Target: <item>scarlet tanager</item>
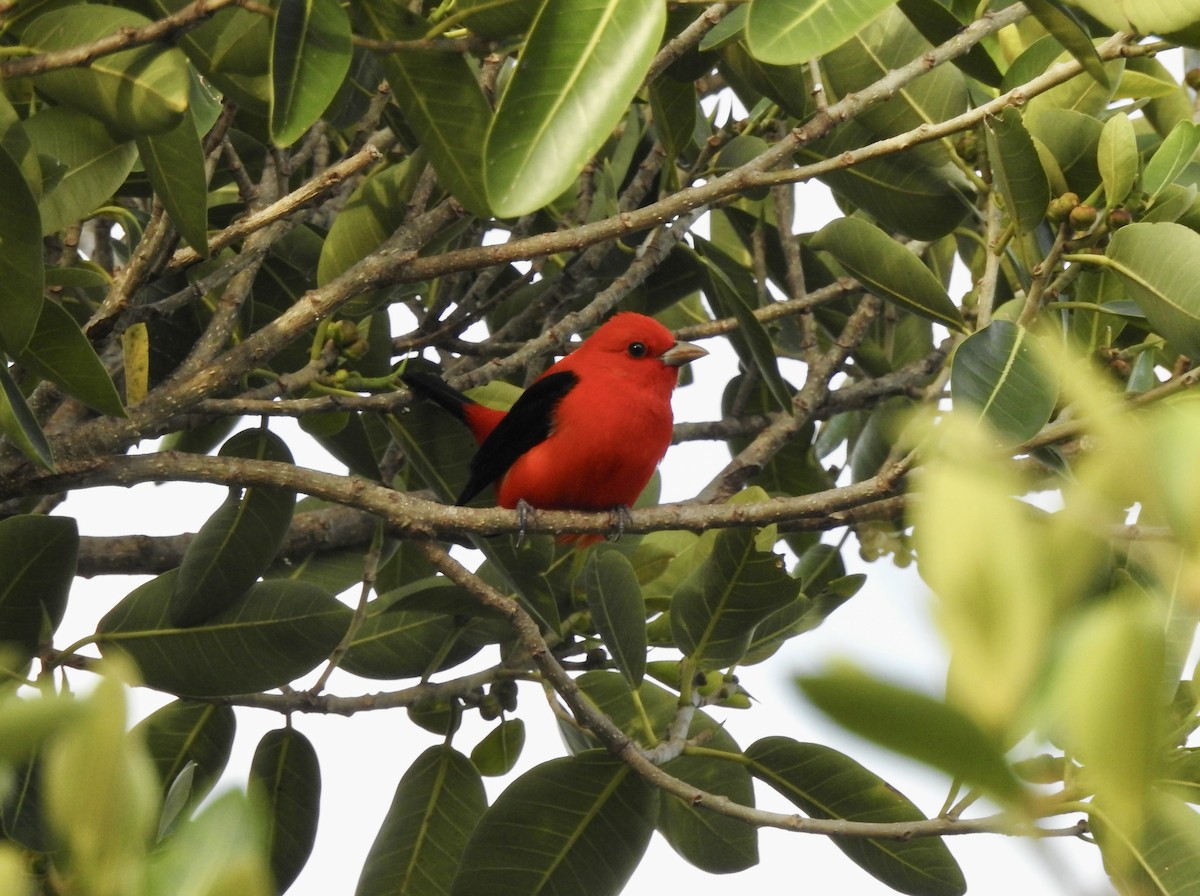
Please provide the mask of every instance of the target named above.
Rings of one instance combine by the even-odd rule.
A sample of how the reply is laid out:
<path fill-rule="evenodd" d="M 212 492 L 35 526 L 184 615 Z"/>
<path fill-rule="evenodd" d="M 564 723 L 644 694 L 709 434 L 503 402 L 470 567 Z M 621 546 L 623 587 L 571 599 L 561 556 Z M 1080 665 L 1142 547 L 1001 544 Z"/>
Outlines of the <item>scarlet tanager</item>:
<path fill-rule="evenodd" d="M 680 366 L 707 354 L 703 348 L 677 340 L 659 321 L 634 312 L 614 314 L 572 353 L 561 359 L 530 385 L 507 412 L 481 405 L 429 374 L 411 373 L 403 376 L 404 383 L 449 411 L 469 427 L 480 447 L 471 462 L 468 482 L 456 501 L 461 506 L 494 482 L 499 506 L 516 509 L 522 501 L 537 509 L 607 510 L 630 507 L 645 487 L 671 442 L 673 419 L 670 401 Z M 575 539 L 580 545 L 598 541 L 599 535 Z"/>

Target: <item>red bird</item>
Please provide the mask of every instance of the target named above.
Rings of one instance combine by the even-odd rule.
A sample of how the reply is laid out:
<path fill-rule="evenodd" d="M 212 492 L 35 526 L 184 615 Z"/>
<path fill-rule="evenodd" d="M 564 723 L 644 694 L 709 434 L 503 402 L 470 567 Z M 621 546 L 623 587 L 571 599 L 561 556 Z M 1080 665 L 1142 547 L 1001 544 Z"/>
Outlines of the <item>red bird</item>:
<path fill-rule="evenodd" d="M 477 403 L 430 374 L 411 373 L 403 376 L 405 383 L 467 423 L 480 447 L 471 462 L 469 480 L 456 502 L 461 506 L 494 482 L 499 506 L 516 509 L 522 502 L 539 509 L 608 510 L 633 506 L 670 444 L 673 424 L 670 400 L 681 365 L 708 354 L 705 350 L 688 342 L 678 342 L 662 324 L 642 314 L 626 312 L 613 315 L 574 351 L 539 376 L 506 413 Z M 599 537 L 583 536 L 579 543 L 595 542 Z"/>

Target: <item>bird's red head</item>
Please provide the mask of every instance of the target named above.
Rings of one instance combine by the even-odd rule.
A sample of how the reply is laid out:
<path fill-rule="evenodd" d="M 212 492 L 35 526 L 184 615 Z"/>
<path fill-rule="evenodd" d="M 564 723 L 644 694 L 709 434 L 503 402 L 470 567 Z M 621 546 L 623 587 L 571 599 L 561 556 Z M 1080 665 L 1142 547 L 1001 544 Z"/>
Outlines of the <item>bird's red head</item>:
<path fill-rule="evenodd" d="M 674 386 L 678 367 L 708 353 L 702 349 L 689 343 L 678 342 L 668 329 L 653 318 L 634 312 L 621 312 L 611 318 L 600 327 L 570 356 L 558 365 L 570 368 L 591 358 L 602 361 L 609 370 L 646 380 L 668 384 L 668 390 Z"/>

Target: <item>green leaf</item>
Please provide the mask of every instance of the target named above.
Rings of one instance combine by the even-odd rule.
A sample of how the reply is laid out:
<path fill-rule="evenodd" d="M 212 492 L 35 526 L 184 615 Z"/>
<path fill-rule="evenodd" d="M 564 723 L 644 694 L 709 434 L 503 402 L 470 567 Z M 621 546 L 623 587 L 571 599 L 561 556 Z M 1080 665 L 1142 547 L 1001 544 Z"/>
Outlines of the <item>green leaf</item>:
<path fill-rule="evenodd" d="M 291 726 L 267 732 L 258 743 L 251 764 L 249 783 L 250 793 L 258 793 L 263 802 L 268 821 L 268 846 L 272 875 L 279 892 L 285 891 L 300 873 L 307 861 L 316 838 L 320 806 L 321 778 L 318 757 L 309 739 Z"/>
<path fill-rule="evenodd" d="M 1157 896 L 1190 896 L 1195 893 L 1196 883 L 1200 878 L 1200 813 L 1168 794 L 1155 794 L 1146 823 L 1139 825 L 1117 824 L 1098 813 L 1092 814 L 1089 824 L 1101 849 L 1106 869 L 1123 892 L 1153 894 Z"/>
<path fill-rule="evenodd" d="M 449 892 L 471 833 L 488 808 L 482 780 L 470 761 L 447 745 L 437 745 L 428 749 L 417 758 L 401 778 L 391 805 L 370 850 L 355 891 L 355 896 L 444 896 Z M 490 887 L 480 892 L 492 892 Z"/>
<path fill-rule="evenodd" d="M 1058 398 L 1057 384 L 1040 363 L 1031 336 L 1027 330 L 1009 321 L 995 320 L 969 337 L 956 349 L 952 365 L 951 390 L 956 405 L 960 402 L 974 409 L 999 432 L 1016 442 L 1022 442 L 1036 434 L 1050 419 Z"/>
<path fill-rule="evenodd" d="M 494 39 L 520 34 L 526 31 L 536 15 L 540 4 L 537 0 L 459 0 L 455 8 L 462 14 L 464 22 L 471 31 L 483 37 Z"/>
<path fill-rule="evenodd" d="M 633 687 L 639 685 L 645 673 L 647 643 L 646 626 L 646 606 L 636 574 L 628 559 L 617 549 L 596 549 L 589 553 L 581 574 L 589 613 L 615 664 Z"/>
<path fill-rule="evenodd" d="M 839 218 L 832 221 L 815 234 L 810 244 L 812 248 L 827 251 L 853 276 L 874 293 L 922 316 L 960 332 L 965 332 L 965 324 L 960 313 L 936 277 L 916 256 L 892 240 L 876 226 L 857 218 Z"/>
<path fill-rule="evenodd" d="M 280 0 L 274 12 L 270 66 L 272 87 L 270 109 L 271 139 L 276 146 L 284 147 L 294 143 L 320 118 L 338 91 L 350 67 L 352 46 L 349 17 L 337 0 Z"/>
<path fill-rule="evenodd" d="M 187 767 L 194 768 L 187 804 L 196 805 L 206 796 L 223 772 L 232 750 L 236 727 L 236 718 L 232 707 L 185 700 L 174 700 L 141 721 L 134 729 L 135 734 L 143 739 L 156 770 L 164 796 Z"/>
<path fill-rule="evenodd" d="M 951 777 L 980 788 L 1005 804 L 1018 803 L 1022 797 L 1020 784 L 1007 764 L 997 743 L 968 718 L 944 703 L 922 694 L 873 679 L 860 672 L 846 669 L 818 676 L 803 676 L 796 681 L 811 702 L 845 728 L 896 752 L 942 770 Z"/>
<path fill-rule="evenodd" d="M 113 196 L 124 182 L 137 160 L 137 148 L 133 141 L 117 142 L 101 122 L 79 111 L 65 107 L 50 107 L 39 111 L 24 122 L 26 132 L 39 153 L 60 163 L 66 170 L 50 185 L 44 185 L 38 206 L 41 219 L 42 236 L 53 234 L 90 215 Z"/>
<path fill-rule="evenodd" d="M 187 60 L 181 50 L 150 44 L 99 57 L 87 66 L 55 70 L 37 76 L 33 79 L 37 88 L 55 100 L 101 120 L 116 133 L 130 135 L 160 133 L 176 126 L 187 111 L 189 84 Z M 74 4 L 44 13 L 25 28 L 21 38 L 27 46 L 39 52 L 69 49 L 128 28 L 140 27 L 151 23 L 150 19 L 129 10 L 93 4 Z"/>
<path fill-rule="evenodd" d="M 1131 297 L 1146 315 L 1151 325 L 1179 351 L 1190 357 L 1200 359 L 1200 234 L 1180 224 L 1163 222 L 1131 224 L 1116 231 L 1108 247 L 1107 256 L 1112 262 L 1111 268 L 1126 286 Z"/>
<path fill-rule="evenodd" d="M 471 752 L 471 762 L 482 775 L 493 777 L 502 776 L 511 771 L 519 758 L 525 742 L 525 724 L 519 717 L 504 720 L 482 739 Z"/>
<path fill-rule="evenodd" d="M 480 613 L 479 603 L 468 596 L 461 587 L 442 577 L 418 580 L 385 593 L 368 603 L 365 616 L 340 666 L 347 671 L 367 678 L 383 680 L 426 676 L 442 669 L 458 665 L 477 653 L 486 639 L 486 628 L 469 617 Z"/>
<path fill-rule="evenodd" d="M 52 450 L 36 418 L 29 407 L 22 392 L 10 373 L 6 363 L 0 362 L 0 431 L 29 459 L 47 469 L 54 469 L 54 460 Z"/>
<path fill-rule="evenodd" d="M 1080 64 L 1089 75 L 1102 85 L 1108 86 L 1109 78 L 1090 37 L 1075 17 L 1064 9 L 1061 4 L 1052 3 L 1047 0 L 1034 0 L 1026 4 L 1030 12 L 1038 21 Z"/>
<path fill-rule="evenodd" d="M 676 590 L 671 603 L 671 631 L 679 649 L 705 667 L 721 668 L 738 663 L 748 650 L 756 626 L 772 613 L 795 600 L 800 586 L 786 571 L 779 556 L 769 551 L 756 550 L 754 531 L 729 528 L 718 533 L 711 553 Z"/>
<path fill-rule="evenodd" d="M 674 159 L 689 146 L 694 138 L 699 107 L 695 83 L 678 81 L 664 76 L 651 83 L 649 93 L 655 131 L 669 158 Z"/>
<path fill-rule="evenodd" d="M 1114 3 L 1110 0 L 1071 0 L 1072 5 L 1077 6 L 1113 30 L 1141 34 L 1164 34 L 1185 29 L 1195 24 L 1200 13 L 1194 0 L 1160 0 L 1153 2 Z"/>
<path fill-rule="evenodd" d="M 76 568 L 79 540 L 77 525 L 73 518 L 36 515 L 19 515 L 0 520 L 0 646 L 19 651 L 15 658 L 6 652 L 5 659 L 20 666 L 35 655 L 38 645 L 53 635 L 63 617 Z"/>
<path fill-rule="evenodd" d="M 752 54 L 764 62 L 783 65 L 807 63 L 828 52 L 856 33 L 892 4 L 891 0 L 752 0 L 746 24 L 746 40 Z"/>
<path fill-rule="evenodd" d="M 305 583 L 277 579 L 252 586 L 237 602 L 200 625 L 184 629 L 170 625 L 167 611 L 179 571 L 170 571 L 136 588 L 100 621 L 96 638 L 103 654 L 119 650 L 128 653 L 136 662 L 148 686 L 183 696 L 217 696 L 255 692 L 287 684 L 315 667 L 335 649 L 349 625 L 352 611 L 320 589 Z M 227 657 L 227 662 L 213 663 L 212 657 Z"/>
<path fill-rule="evenodd" d="M 25 351 L 18 355 L 16 360 L 31 372 L 54 382 L 70 395 L 102 414 L 120 417 L 126 416 L 117 390 L 91 344 L 71 315 L 54 302 L 46 302 L 38 321 L 37 328 Z"/>
<path fill-rule="evenodd" d="M 1123 113 L 1118 113 L 1109 118 L 1101 133 L 1098 151 L 1098 163 L 1104 188 L 1106 207 L 1111 208 L 1123 202 L 1132 190 L 1138 178 L 1140 161 L 1135 130 L 1131 120 Z"/>
<path fill-rule="evenodd" d="M 452 896 L 529 896 L 552 893 L 562 896 L 617 896 L 644 854 L 653 832 L 659 793 L 622 762 L 599 750 L 572 757 L 555 759 L 535 767 L 512 783 L 483 815 L 460 858 L 460 869 L 451 889 Z"/>
<path fill-rule="evenodd" d="M 207 229 L 208 193 L 203 151 L 192 116 L 186 116 L 175 127 L 160 133 L 138 137 L 136 143 L 139 156 L 154 189 L 156 197 L 160 200 L 185 241 L 202 256 L 208 255 Z"/>
<path fill-rule="evenodd" d="M 1023 233 L 1031 233 L 1044 219 L 1050 196 L 1049 183 L 1032 139 L 1023 124 L 1020 112 L 1015 107 L 1006 106 L 1001 114 L 985 119 L 985 135 L 994 182 L 1004 200 L 1005 209 L 1014 226 Z"/>
<path fill-rule="evenodd" d="M 786 737 L 770 736 L 755 742 L 745 752 L 753 775 L 768 784 L 811 817 L 875 823 L 902 823 L 926 820 L 918 807 L 883 780 L 854 760 L 830 748 L 816 744 L 798 742 Z M 831 840 L 854 862 L 895 891 L 916 896 L 958 896 L 968 889 L 960 867 L 941 838 L 920 837 L 909 840 L 885 840 L 832 836 Z"/>
<path fill-rule="evenodd" d="M 289 529 L 295 506 L 296 493 L 287 489 L 254 486 L 243 489 L 233 489 L 221 506 L 205 523 L 189 545 L 183 557 L 169 611 L 172 624 L 179 626 L 195 625 L 215 615 L 236 601 L 271 566 Z M 285 442 L 278 436 L 265 429 L 251 429 L 235 434 L 221 447 L 220 456 L 292 463 L 292 455 Z"/>
<path fill-rule="evenodd" d="M 896 5 L 929 42 L 935 46 L 957 36 L 965 23 L 938 0 L 898 0 Z M 1000 87 L 1002 74 L 981 42 L 970 49 L 966 54 L 955 57 L 951 62 L 966 74 L 991 87 Z"/>
<path fill-rule="evenodd" d="M 606 0 L 585 6 L 571 0 L 546 0 L 530 31 L 516 69 L 504 93 L 487 134 L 483 159 L 484 180 L 491 210 L 499 217 L 515 217 L 541 208 L 564 192 L 622 119 L 659 46 L 665 30 L 667 9 L 660 0 Z"/>
<path fill-rule="evenodd" d="M 1158 197 L 1167 185 L 1172 184 L 1194 158 L 1200 143 L 1200 126 L 1189 121 L 1182 121 L 1175 125 L 1147 163 L 1142 176 L 1142 188 L 1148 195 L 1151 202 Z"/>
<path fill-rule="evenodd" d="M 486 214 L 488 207 L 484 190 L 483 146 L 491 109 L 466 58 L 461 54 L 436 51 L 405 50 L 380 56 L 380 62 L 406 123 L 415 131 L 443 186 L 475 214 Z M 388 40 L 424 38 L 429 24 L 404 10 L 399 4 L 355 3 L 351 9 L 366 36 Z"/>
<path fill-rule="evenodd" d="M 0 146 L 0 191 L 4 196 L 4 202 L 0 204 L 0 281 L 6 285 L 0 301 L 0 347 L 11 356 L 24 350 L 33 334 L 43 305 L 44 275 L 41 239 L 41 223 L 36 199 L 19 166 L 7 150 Z"/>

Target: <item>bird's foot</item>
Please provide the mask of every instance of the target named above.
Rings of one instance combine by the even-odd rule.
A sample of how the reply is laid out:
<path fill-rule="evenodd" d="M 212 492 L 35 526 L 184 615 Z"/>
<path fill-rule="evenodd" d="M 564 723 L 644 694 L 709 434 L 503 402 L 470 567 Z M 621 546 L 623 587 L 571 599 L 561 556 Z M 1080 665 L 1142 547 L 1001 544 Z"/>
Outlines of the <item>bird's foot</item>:
<path fill-rule="evenodd" d="M 516 547 L 520 545 L 525 536 L 527 523 L 536 515 L 536 509 L 528 502 L 522 498 L 517 501 L 516 509 L 518 516 L 518 531 L 516 541 Z"/>
<path fill-rule="evenodd" d="M 627 526 L 632 524 L 631 510 L 629 506 L 625 505 L 618 505 L 612 508 L 612 512 L 614 519 L 613 527 L 614 531 L 610 533 L 607 537 L 609 541 L 614 542 L 618 541 L 624 532 Z"/>

